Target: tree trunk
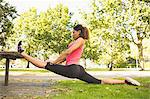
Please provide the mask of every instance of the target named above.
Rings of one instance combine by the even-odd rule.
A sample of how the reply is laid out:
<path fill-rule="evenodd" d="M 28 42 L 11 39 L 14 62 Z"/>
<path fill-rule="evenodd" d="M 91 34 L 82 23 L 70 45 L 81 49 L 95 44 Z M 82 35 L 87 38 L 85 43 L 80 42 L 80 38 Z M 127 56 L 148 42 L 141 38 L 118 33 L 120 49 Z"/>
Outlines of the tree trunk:
<path fill-rule="evenodd" d="M 143 52 L 143 48 L 142 43 L 139 43 L 138 45 L 137 43 L 138 51 L 139 62 L 140 64 L 139 65 L 142 71 L 143 69 L 144 71 L 144 63 Z"/>
<path fill-rule="evenodd" d="M 29 64 L 30 62 L 28 60 L 27 67 L 25 68 L 30 68 Z"/>
<path fill-rule="evenodd" d="M 108 63 L 107 66 L 107 68 L 109 68 L 109 64 L 111 63 Z"/>
<path fill-rule="evenodd" d="M 109 71 L 112 71 L 113 69 L 113 62 L 111 62 L 110 65 L 111 65 Z"/>
<path fill-rule="evenodd" d="M 144 64 L 143 51 L 143 47 L 142 43 L 143 39 L 140 34 L 142 33 L 139 33 L 141 32 L 137 33 L 138 43 L 137 42 L 138 52 L 139 64 L 140 62 L 139 67 L 142 69 L 140 70 L 144 70 Z"/>
<path fill-rule="evenodd" d="M 29 64 L 31 63 L 28 61 L 27 66 L 26 68 L 30 68 Z M 30 51 L 29 54 L 30 56 Z"/>

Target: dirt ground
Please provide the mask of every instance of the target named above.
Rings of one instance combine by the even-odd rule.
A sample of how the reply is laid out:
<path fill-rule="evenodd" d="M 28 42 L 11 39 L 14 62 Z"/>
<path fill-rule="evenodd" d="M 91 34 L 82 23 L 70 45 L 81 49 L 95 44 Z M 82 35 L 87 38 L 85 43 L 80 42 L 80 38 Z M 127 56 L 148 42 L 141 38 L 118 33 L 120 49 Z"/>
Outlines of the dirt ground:
<path fill-rule="evenodd" d="M 59 91 L 53 89 L 52 87 L 56 84 L 58 83 L 54 80 L 49 80 L 51 79 L 45 80 L 41 79 L 43 80 L 29 79 L 22 79 L 18 78 L 20 79 L 9 79 L 9 84 L 8 86 L 4 86 L 4 81 L 1 80 L 0 83 L 0 99 L 27 99 L 27 98 L 32 96 L 32 98 L 36 98 L 38 96 L 45 96 L 46 98 L 46 95 L 51 94 L 55 94 Z"/>

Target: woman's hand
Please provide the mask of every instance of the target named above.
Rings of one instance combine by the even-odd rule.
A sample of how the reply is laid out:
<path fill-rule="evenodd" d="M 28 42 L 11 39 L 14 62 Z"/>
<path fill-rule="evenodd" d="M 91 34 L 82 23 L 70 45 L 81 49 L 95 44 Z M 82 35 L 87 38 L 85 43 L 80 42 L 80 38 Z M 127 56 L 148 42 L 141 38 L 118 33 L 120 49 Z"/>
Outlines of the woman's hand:
<path fill-rule="evenodd" d="M 46 62 L 50 62 L 50 63 L 54 64 L 54 61 L 53 61 L 49 59 L 48 59 L 44 61 Z"/>
<path fill-rule="evenodd" d="M 46 59 L 48 60 L 45 60 L 45 62 L 51 62 L 50 59 Z"/>

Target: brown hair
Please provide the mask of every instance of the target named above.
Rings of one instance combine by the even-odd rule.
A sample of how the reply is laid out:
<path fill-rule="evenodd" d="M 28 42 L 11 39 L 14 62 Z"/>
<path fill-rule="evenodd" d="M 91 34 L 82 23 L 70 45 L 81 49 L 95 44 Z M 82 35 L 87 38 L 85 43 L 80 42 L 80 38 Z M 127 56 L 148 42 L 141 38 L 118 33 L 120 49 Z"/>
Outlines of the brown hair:
<path fill-rule="evenodd" d="M 82 26 L 83 25 L 80 24 L 76 25 L 73 29 L 77 31 L 80 31 L 80 36 L 78 37 L 82 37 L 84 39 L 89 39 L 89 32 L 87 28 Z"/>

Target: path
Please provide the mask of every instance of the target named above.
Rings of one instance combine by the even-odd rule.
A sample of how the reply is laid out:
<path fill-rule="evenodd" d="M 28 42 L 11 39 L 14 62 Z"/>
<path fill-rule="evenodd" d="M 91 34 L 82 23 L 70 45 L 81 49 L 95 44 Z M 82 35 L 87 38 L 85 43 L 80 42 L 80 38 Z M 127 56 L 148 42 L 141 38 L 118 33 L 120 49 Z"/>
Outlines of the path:
<path fill-rule="evenodd" d="M 107 78 L 111 77 L 109 78 L 125 77 L 150 77 L 150 71 L 87 71 L 88 73 L 97 78 L 102 78 L 107 77 Z M 18 72 L 20 71 L 16 72 L 12 71 L 8 74 L 10 75 L 9 78 L 10 79 L 12 78 L 13 79 L 17 78 L 16 79 L 22 78 L 27 79 L 42 79 L 40 80 L 44 79 L 42 80 L 47 79 L 62 80 L 69 80 L 69 78 L 61 76 L 51 72 L 46 72 L 42 73 L 38 72 Z M 0 72 L 0 82 L 3 78 L 4 81 L 4 74 L 5 74 L 4 72 Z"/>

